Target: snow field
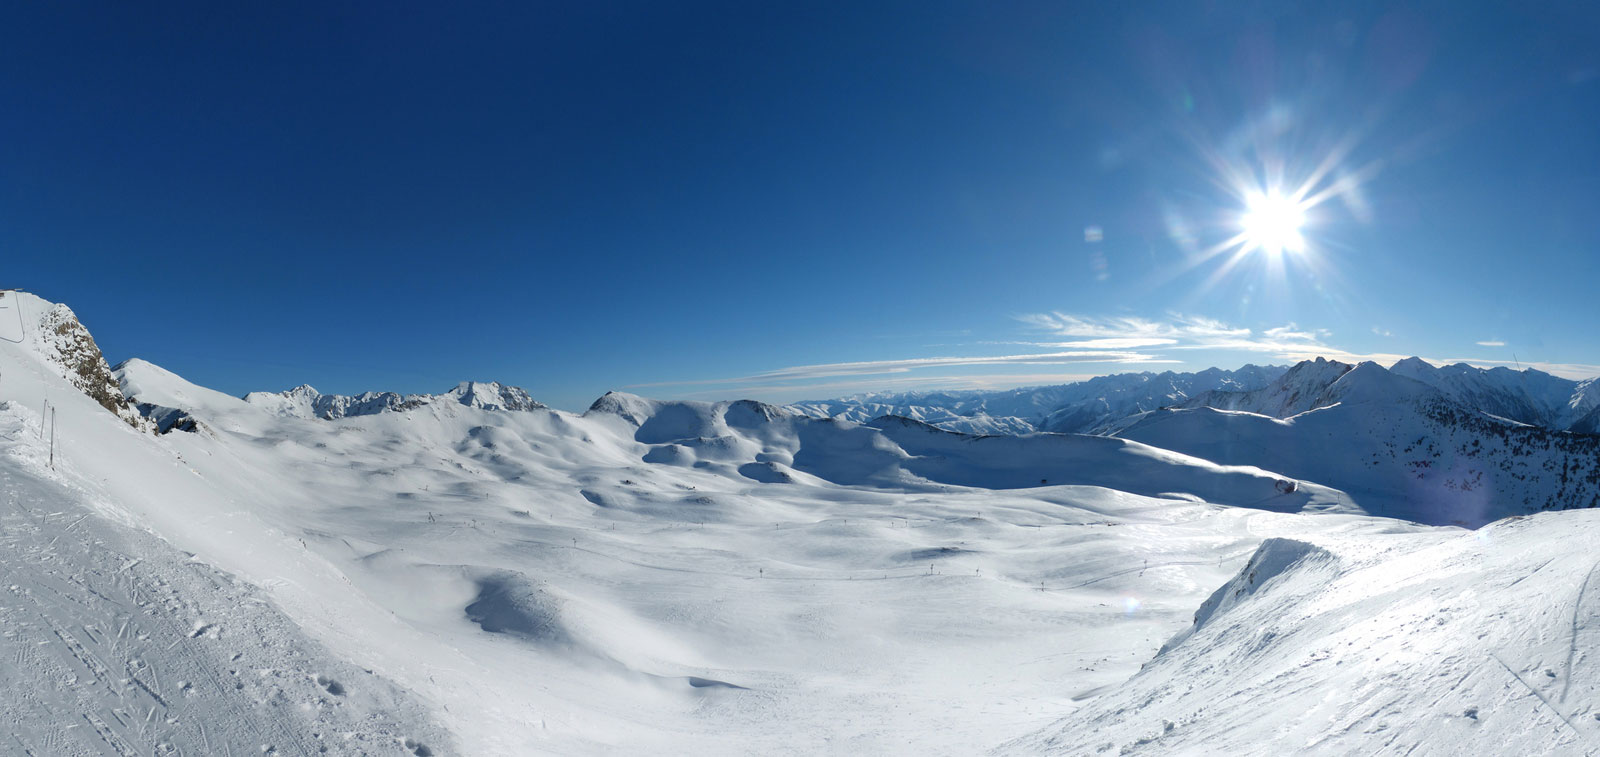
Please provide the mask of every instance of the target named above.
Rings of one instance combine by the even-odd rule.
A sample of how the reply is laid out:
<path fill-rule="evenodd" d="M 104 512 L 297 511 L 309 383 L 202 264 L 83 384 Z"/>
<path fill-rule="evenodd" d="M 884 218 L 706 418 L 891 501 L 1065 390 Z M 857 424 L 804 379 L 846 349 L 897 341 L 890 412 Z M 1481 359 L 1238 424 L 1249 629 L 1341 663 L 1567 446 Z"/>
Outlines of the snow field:
<path fill-rule="evenodd" d="M 82 394 L 28 342 L 0 344 L 0 538 L 17 588 L 0 591 L 0 663 L 19 750 L 71 754 L 256 752 L 414 754 L 1220 753 L 1588 753 L 1596 742 L 1596 696 L 1593 513 L 1550 513 L 1466 531 L 1366 516 L 1371 493 L 1341 491 L 1227 458 L 1238 437 L 1173 434 L 1172 450 L 1122 439 L 1057 436 L 973 439 L 902 420 L 859 424 L 798 417 L 759 403 L 668 403 L 610 394 L 583 416 L 540 408 L 513 412 L 424 397 L 402 410 L 324 420 L 207 390 L 141 360 L 120 367 L 120 390 L 138 401 L 188 412 L 199 430 L 155 436 L 136 430 Z M 1352 392 L 1343 404 L 1286 421 L 1206 410 L 1155 416 L 1143 431 L 1169 433 L 1196 417 L 1306 431 L 1362 399 Z M 55 467 L 39 425 L 45 397 L 55 409 Z"/>

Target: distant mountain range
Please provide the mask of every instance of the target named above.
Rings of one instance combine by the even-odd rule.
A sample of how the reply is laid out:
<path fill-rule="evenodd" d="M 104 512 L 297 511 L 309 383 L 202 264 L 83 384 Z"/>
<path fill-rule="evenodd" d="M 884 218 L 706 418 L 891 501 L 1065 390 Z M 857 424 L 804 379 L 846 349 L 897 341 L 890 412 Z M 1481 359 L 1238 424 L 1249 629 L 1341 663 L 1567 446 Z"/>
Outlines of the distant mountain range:
<path fill-rule="evenodd" d="M 1227 466 L 1250 466 L 1341 490 L 1368 512 L 1430 523 L 1476 525 L 1512 514 L 1600 505 L 1600 382 L 1566 380 L 1536 370 L 1482 369 L 1463 364 L 1436 367 L 1412 357 L 1387 368 L 1371 362 L 1355 365 L 1318 358 L 1286 368 L 1249 366 L 1234 372 L 1212 369 L 1196 373 L 1128 374 L 1098 378 L 1080 384 L 1008 391 L 877 395 L 792 405 L 790 411 L 885 426 L 874 414 L 904 417 L 953 432 L 1028 435 L 1040 431 L 1071 432 L 1120 437 Z"/>
<path fill-rule="evenodd" d="M 1002 391 L 876 394 L 780 407 L 749 401 L 722 403 L 663 402 L 615 392 L 599 399 L 584 417 L 619 419 L 625 435 L 650 448 L 638 462 L 723 472 L 730 477 L 772 483 L 804 482 L 940 491 L 949 486 L 1018 489 L 1064 484 L 1092 485 L 1154 496 L 1201 497 L 1207 501 L 1265 508 L 1365 512 L 1436 524 L 1480 525 L 1508 515 L 1600 505 L 1600 381 L 1570 381 L 1535 370 L 1482 369 L 1462 364 L 1437 367 L 1411 357 L 1388 368 L 1372 363 L 1354 365 L 1320 358 L 1293 365 L 1106 376 L 1070 385 Z M 42 363 L 139 430 L 210 432 L 196 405 L 245 406 L 267 417 L 328 421 L 367 416 L 465 410 L 553 413 L 522 389 L 493 382 L 464 382 L 441 394 L 326 395 L 308 386 L 231 398 L 192 385 L 140 359 L 109 369 L 88 333 L 67 308 L 33 300 Z"/>
<path fill-rule="evenodd" d="M 1139 414 L 1168 407 L 1205 407 L 1247 411 L 1282 418 L 1332 403 L 1324 391 L 1354 365 L 1319 358 L 1290 367 L 1248 365 L 1233 371 L 1214 368 L 1192 373 L 1150 372 L 1109 375 L 1073 384 L 990 391 L 878 393 L 790 404 L 787 409 L 798 414 L 863 422 L 889 414 L 909 418 L 948 430 L 977 434 L 1021 434 L 1039 432 L 1112 434 Z M 1438 368 L 1414 356 L 1396 363 L 1387 372 L 1428 385 L 1456 403 L 1502 419 L 1559 431 L 1600 434 L 1600 380 L 1573 381 L 1536 370 L 1484 369 L 1461 363 Z"/>
<path fill-rule="evenodd" d="M 875 394 L 779 407 L 756 402 L 698 403 L 653 400 L 615 392 L 597 400 L 586 415 L 626 420 L 637 441 L 653 445 L 645 463 L 726 469 L 726 474 L 771 483 L 826 480 L 836 484 L 905 487 L 956 485 L 1003 489 L 1063 483 L 1090 484 L 1148 494 L 1187 492 L 1211 501 L 1309 509 L 1349 509 L 1431 523 L 1476 525 L 1513 514 L 1600 505 L 1600 382 L 1566 380 L 1536 370 L 1482 369 L 1462 364 L 1437 367 L 1412 357 L 1387 368 L 1371 362 L 1356 365 L 1319 358 L 1288 367 L 1247 365 L 1237 370 L 1120 374 L 1068 385 L 993 391 Z M 280 393 L 251 392 L 243 401 L 275 416 L 329 420 L 454 404 L 488 410 L 528 411 L 546 409 L 520 388 L 493 383 L 466 382 L 437 395 L 324 395 L 306 385 Z M 1272 492 L 1275 480 L 1308 488 L 1317 504 Z M 162 429 L 183 427 L 184 417 L 140 407 Z"/>
<path fill-rule="evenodd" d="M 1244 392 L 1210 392 L 1179 405 L 1127 418 L 1115 435 L 1226 465 L 1252 465 L 1339 488 L 1372 512 L 1424 522 L 1474 525 L 1517 513 L 1600 506 L 1600 436 L 1535 425 L 1510 415 L 1583 426 L 1593 415 L 1582 411 L 1593 382 L 1565 382 L 1541 373 L 1546 381 L 1530 377 L 1528 385 L 1572 389 L 1568 402 L 1525 391 L 1516 371 L 1465 373 L 1451 369 L 1415 370 L 1427 364 L 1415 359 L 1403 363 L 1423 381 L 1370 362 L 1354 366 L 1321 360 L 1299 364 L 1266 387 Z"/>
<path fill-rule="evenodd" d="M 416 394 L 402 395 L 392 392 L 367 392 L 357 395 L 322 394 L 309 385 L 302 385 L 283 392 L 251 392 L 243 398 L 246 402 L 278 415 L 329 420 L 346 417 L 409 410 L 441 402 L 449 402 L 482 409 L 520 411 L 542 409 L 548 407 L 532 399 L 524 389 L 495 382 L 462 382 L 449 391 L 439 394 Z"/>
<path fill-rule="evenodd" d="M 1248 365 L 1233 371 L 1214 368 L 1194 373 L 1133 373 L 1104 376 L 1073 384 L 989 391 L 873 393 L 832 400 L 798 402 L 787 406 L 792 412 L 813 417 L 830 417 L 860 422 L 887 415 L 909 418 L 948 430 L 977 434 L 1018 434 L 1042 431 L 1097 434 L 1106 432 L 1131 415 L 1182 403 L 1194 396 L 1211 391 L 1246 391 L 1262 388 L 1285 373 L 1285 367 Z"/>

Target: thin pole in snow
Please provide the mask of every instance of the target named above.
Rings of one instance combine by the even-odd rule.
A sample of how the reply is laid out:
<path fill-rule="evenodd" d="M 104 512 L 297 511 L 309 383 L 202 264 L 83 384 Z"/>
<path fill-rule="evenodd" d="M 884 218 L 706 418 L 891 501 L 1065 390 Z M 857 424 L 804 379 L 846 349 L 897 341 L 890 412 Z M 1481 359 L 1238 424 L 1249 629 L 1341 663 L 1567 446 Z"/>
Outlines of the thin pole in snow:
<path fill-rule="evenodd" d="M 50 444 L 50 458 L 49 465 L 52 470 L 54 467 L 53 461 L 54 456 L 56 417 L 56 411 L 52 408 L 50 415 L 51 425 Z"/>

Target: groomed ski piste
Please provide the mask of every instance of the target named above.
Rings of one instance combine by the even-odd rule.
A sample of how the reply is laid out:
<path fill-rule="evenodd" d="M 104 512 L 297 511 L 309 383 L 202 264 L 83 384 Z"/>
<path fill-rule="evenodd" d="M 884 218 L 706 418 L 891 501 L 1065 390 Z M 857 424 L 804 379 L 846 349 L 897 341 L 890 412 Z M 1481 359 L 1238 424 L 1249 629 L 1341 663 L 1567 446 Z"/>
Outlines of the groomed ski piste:
<path fill-rule="evenodd" d="M 1528 513 L 1471 530 L 1385 518 L 1375 499 L 1249 465 L 1227 466 L 1128 439 L 1050 434 L 973 438 L 894 418 L 863 423 L 802 417 L 758 402 L 660 402 L 611 393 L 582 415 L 514 402 L 511 388 L 479 383 L 329 420 L 282 396 L 228 397 L 137 359 L 119 366 L 109 387 L 59 343 L 77 332 L 69 311 L 28 294 L 6 293 L 0 304 L 21 310 L 19 339 L 0 341 L 0 639 L 7 752 L 22 754 L 1210 754 L 1600 754 L 1600 581 L 1593 580 L 1600 523 L 1593 510 Z M 139 402 L 173 432 L 106 407 Z"/>

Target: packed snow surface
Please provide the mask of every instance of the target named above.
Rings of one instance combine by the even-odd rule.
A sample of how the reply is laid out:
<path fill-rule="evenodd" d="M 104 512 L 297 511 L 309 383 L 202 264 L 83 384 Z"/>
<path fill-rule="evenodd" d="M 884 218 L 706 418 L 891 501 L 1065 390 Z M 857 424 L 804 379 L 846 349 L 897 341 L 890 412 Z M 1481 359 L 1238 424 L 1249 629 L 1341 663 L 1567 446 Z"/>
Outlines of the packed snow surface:
<path fill-rule="evenodd" d="M 15 750 L 44 754 L 186 753 L 573 754 L 1376 753 L 1586 753 L 1597 742 L 1594 601 L 1591 512 L 1552 512 L 1469 531 L 1373 516 L 1394 502 L 1330 487 L 1315 477 L 1129 439 L 1067 435 L 965 436 L 907 418 L 822 419 L 755 402 L 664 402 L 610 393 L 582 415 L 546 409 L 511 387 L 471 383 L 440 395 L 324 402 L 309 388 L 243 400 L 200 387 L 143 360 L 116 369 L 117 391 L 170 433 L 130 425 L 53 368 L 30 316 L 0 349 L 0 495 L 10 589 L 0 586 L 5 693 Z M 1188 409 L 1290 428 L 1387 391 L 1379 385 L 1341 389 L 1335 406 L 1290 418 Z M 42 314 L 51 304 L 13 293 L 0 302 Z"/>

